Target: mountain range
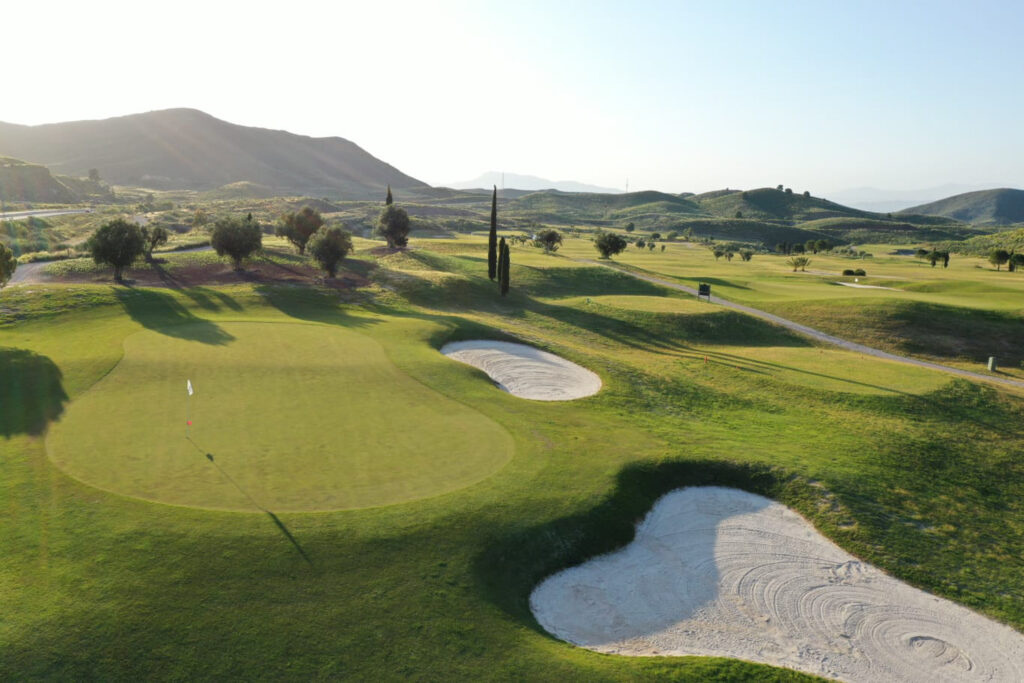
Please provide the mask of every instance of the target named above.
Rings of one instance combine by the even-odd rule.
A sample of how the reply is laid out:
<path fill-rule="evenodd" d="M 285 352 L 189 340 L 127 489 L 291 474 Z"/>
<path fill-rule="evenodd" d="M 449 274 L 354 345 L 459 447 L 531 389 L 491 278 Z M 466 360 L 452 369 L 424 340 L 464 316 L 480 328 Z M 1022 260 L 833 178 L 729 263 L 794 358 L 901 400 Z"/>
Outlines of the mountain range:
<path fill-rule="evenodd" d="M 188 189 L 207 190 L 239 181 L 247 181 L 274 188 L 278 192 L 365 198 L 381 196 L 388 184 L 397 189 L 413 190 L 429 186 L 369 154 L 353 142 L 339 137 L 315 138 L 282 131 L 236 125 L 193 109 L 170 109 L 112 118 L 29 126 L 0 122 L 0 155 L 48 166 L 54 173 L 82 177 L 95 168 L 107 183 L 162 189 Z"/>
<path fill-rule="evenodd" d="M 445 184 L 445 186 L 454 189 L 472 189 L 497 187 L 501 189 L 512 189 L 528 191 L 553 190 L 564 192 L 614 194 L 621 193 L 622 190 L 591 185 L 570 180 L 554 181 L 537 176 L 491 171 L 482 174 L 475 179 Z"/>

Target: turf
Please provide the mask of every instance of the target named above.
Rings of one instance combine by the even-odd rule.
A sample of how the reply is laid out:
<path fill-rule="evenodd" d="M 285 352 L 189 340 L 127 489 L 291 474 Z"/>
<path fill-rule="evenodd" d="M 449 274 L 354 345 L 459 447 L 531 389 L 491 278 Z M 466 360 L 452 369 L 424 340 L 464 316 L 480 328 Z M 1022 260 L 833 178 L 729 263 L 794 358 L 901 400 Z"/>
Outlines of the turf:
<path fill-rule="evenodd" d="M 839 545 L 902 579 L 1022 629 L 1024 625 L 1024 432 L 1024 401 L 1014 393 L 824 349 L 766 323 L 730 315 L 716 317 L 693 305 L 658 311 L 646 297 L 671 299 L 664 290 L 620 274 L 517 246 L 512 251 L 512 291 L 502 299 L 484 273 L 479 240 L 415 242 L 409 254 L 378 257 L 373 286 L 355 304 L 318 288 L 252 286 L 166 291 L 134 302 L 109 286 L 19 287 L 0 298 L 0 372 L 37 384 L 30 420 L 8 408 L 22 393 L 0 391 L 0 557 L 0 592 L 5 598 L 0 625 L 0 679 L 543 680 L 808 680 L 792 672 L 735 661 L 699 658 L 622 658 L 591 653 L 554 640 L 537 626 L 528 609 L 529 591 L 546 574 L 629 542 L 634 524 L 661 493 L 684 484 L 726 484 L 764 493 L 800 511 Z M 221 346 L 171 337 L 160 331 L 181 326 L 216 326 L 242 348 L 243 327 L 311 328 L 372 338 L 396 369 L 426 390 L 497 423 L 513 442 L 512 459 L 469 487 L 393 505 L 325 512 L 240 513 L 161 505 L 103 491 L 65 475 L 46 456 L 45 430 L 56 434 L 126 361 L 138 341 L 215 353 Z M 605 386 L 594 398 L 555 405 L 519 400 L 498 390 L 479 371 L 440 358 L 436 350 L 448 340 L 513 336 L 598 371 Z M 236 446 L 257 449 L 267 396 L 239 391 L 251 417 Z M 357 429 L 369 410 L 336 411 L 338 434 Z M 390 423 L 392 431 L 423 432 L 423 421 L 407 422 L 399 412 Z M 734 290 L 768 297 L 753 276 Z M 722 264 L 718 278 L 731 280 L 747 264 Z M 180 428 L 181 378 L 169 411 Z"/>
<path fill-rule="evenodd" d="M 512 439 L 501 427 L 471 408 L 440 395 L 398 371 L 375 340 L 356 331 L 359 327 L 387 322 L 365 317 L 346 319 L 342 325 L 195 322 L 136 333 L 125 340 L 125 356 L 113 370 L 72 405 L 46 441 L 50 457 L 65 472 L 98 488 L 158 502 L 217 509 L 292 511 L 326 510 L 392 504 L 460 489 L 490 475 L 512 456 Z M 395 335 L 408 335 L 415 322 L 393 323 Z M 199 391 L 189 399 L 184 389 L 188 377 Z M 399 414 L 405 429 L 391 428 Z"/>

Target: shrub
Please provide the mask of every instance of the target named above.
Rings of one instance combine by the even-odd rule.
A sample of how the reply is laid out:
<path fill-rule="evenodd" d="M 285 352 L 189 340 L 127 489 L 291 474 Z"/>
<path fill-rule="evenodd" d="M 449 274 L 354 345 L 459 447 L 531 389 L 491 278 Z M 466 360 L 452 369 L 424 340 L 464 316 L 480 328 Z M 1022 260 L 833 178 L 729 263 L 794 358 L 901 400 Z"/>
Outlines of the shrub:
<path fill-rule="evenodd" d="M 864 269 L 855 269 L 853 274 L 856 276 L 866 276 L 866 273 Z"/>
<path fill-rule="evenodd" d="M 852 269 L 845 269 L 841 272 L 843 276 L 853 276 L 857 273 Z"/>

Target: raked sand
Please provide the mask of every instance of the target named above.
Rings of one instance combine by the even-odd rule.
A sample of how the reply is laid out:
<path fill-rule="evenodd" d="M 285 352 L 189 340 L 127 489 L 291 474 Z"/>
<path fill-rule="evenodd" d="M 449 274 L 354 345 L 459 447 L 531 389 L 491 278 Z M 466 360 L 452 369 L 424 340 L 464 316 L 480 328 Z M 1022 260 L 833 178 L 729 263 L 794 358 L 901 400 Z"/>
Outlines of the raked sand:
<path fill-rule="evenodd" d="M 495 381 L 501 389 L 521 398 L 549 401 L 573 400 L 598 393 L 602 385 L 600 377 L 591 371 L 563 358 L 529 346 L 515 343 L 481 340 L 448 343 L 442 348 L 441 353 L 453 359 L 473 366 L 483 371 Z"/>
<path fill-rule="evenodd" d="M 692 655 L 723 656 L 776 665 L 846 681 L 965 681 L 1024 682 L 1024 635 L 951 602 L 909 586 L 854 558 L 824 537 L 798 514 L 766 498 L 734 489 L 701 487 L 676 490 L 660 499 L 638 528 L 635 540 L 625 548 L 548 577 L 531 595 L 530 605 L 540 625 L 559 638 L 601 652 L 628 655 Z"/>

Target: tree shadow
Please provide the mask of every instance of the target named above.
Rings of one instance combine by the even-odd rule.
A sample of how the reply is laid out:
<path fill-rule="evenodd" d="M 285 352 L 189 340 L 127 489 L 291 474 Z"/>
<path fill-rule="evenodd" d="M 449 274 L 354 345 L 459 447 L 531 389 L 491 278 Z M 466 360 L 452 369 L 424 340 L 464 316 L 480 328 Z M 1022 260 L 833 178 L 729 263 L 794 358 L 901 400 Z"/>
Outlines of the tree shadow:
<path fill-rule="evenodd" d="M 61 415 L 68 398 L 62 384 L 62 372 L 51 359 L 28 350 L 12 348 L 0 348 L 0 434 L 9 439 L 16 434 L 38 435 L 43 433 L 49 423 Z"/>
<path fill-rule="evenodd" d="M 213 322 L 197 317 L 171 295 L 150 289 L 134 288 L 115 288 L 114 293 L 128 315 L 144 327 L 168 336 L 213 345 L 225 345 L 235 338 Z"/>
<path fill-rule="evenodd" d="M 370 318 L 350 315 L 340 305 L 338 296 L 335 291 L 322 288 L 300 285 L 256 285 L 255 290 L 266 303 L 288 316 L 296 319 L 342 326 L 352 328 L 369 326 L 378 322 Z"/>

